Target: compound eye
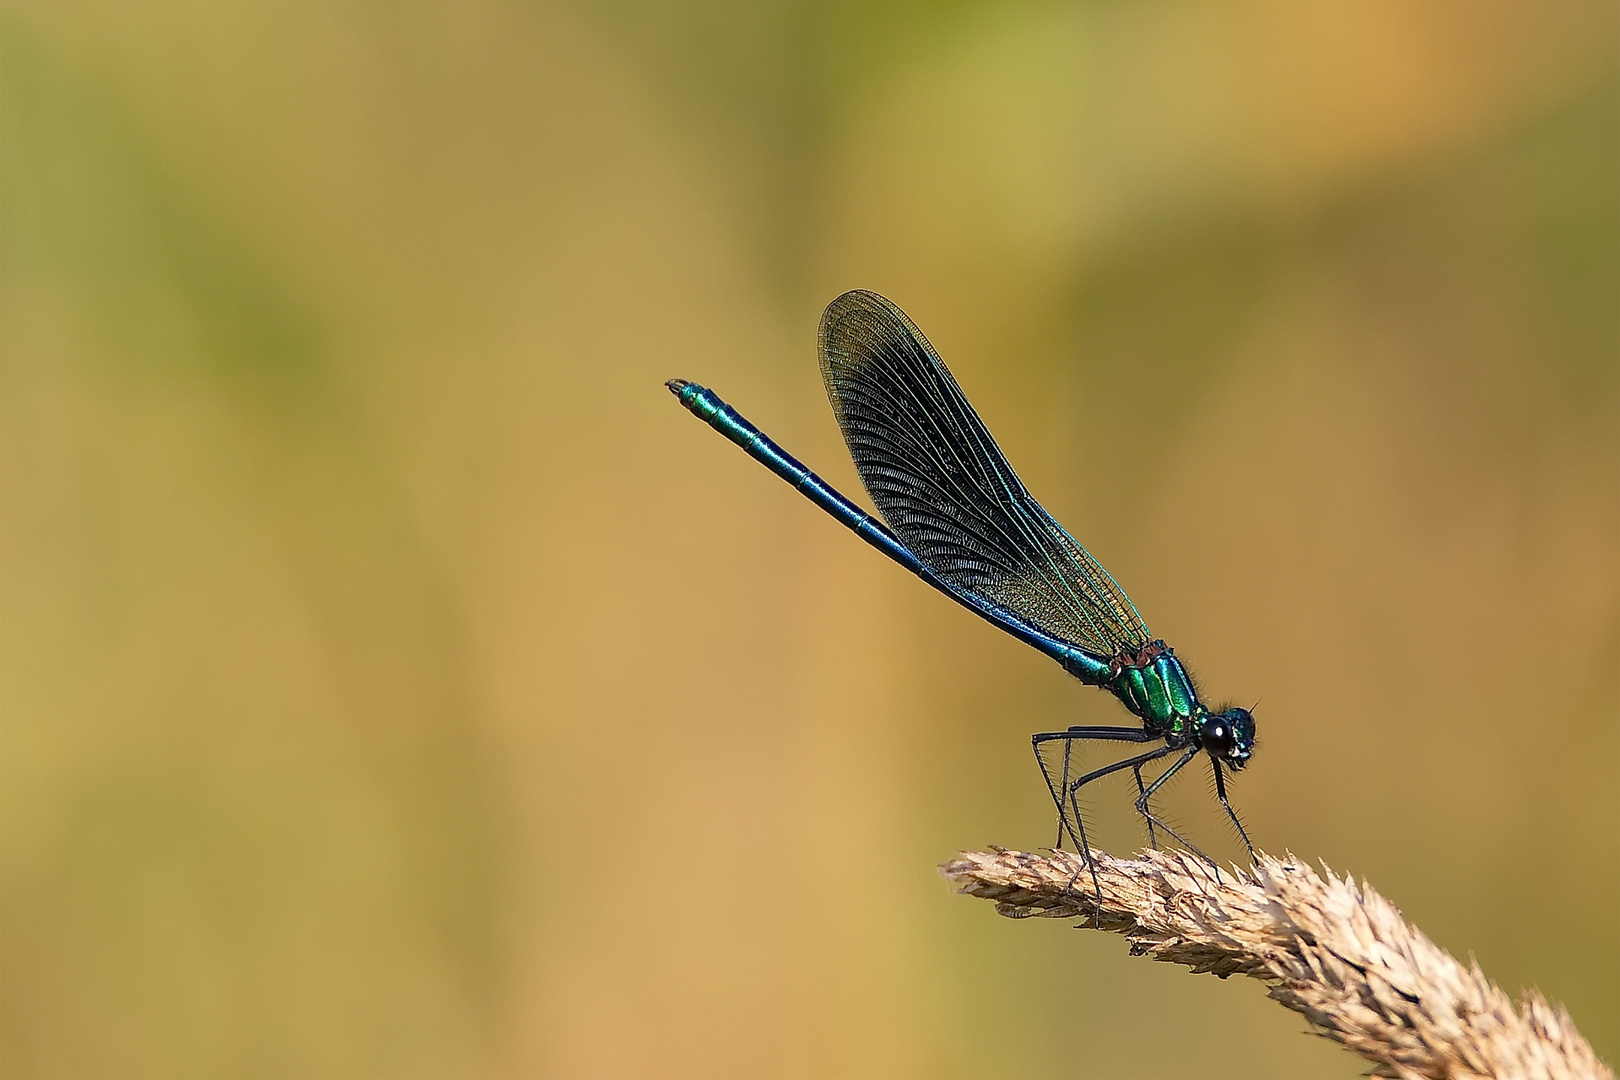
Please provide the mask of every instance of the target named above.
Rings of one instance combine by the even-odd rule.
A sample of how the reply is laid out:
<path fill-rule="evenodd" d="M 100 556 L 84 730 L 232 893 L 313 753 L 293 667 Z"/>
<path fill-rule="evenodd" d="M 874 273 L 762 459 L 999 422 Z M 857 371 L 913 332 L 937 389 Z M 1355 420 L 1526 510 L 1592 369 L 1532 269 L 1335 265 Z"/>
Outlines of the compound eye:
<path fill-rule="evenodd" d="M 1202 746 L 1211 755 L 1225 757 L 1233 750 L 1233 739 L 1231 730 L 1224 717 L 1208 717 L 1202 724 L 1200 733 Z"/>

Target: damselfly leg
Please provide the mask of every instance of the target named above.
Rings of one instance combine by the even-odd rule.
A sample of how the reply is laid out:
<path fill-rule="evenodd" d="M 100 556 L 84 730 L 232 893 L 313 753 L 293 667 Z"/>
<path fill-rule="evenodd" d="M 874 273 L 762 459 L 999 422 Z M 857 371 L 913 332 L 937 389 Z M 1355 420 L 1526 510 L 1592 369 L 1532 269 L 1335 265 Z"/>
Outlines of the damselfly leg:
<path fill-rule="evenodd" d="M 1219 761 L 1211 757 L 1214 773 L 1217 797 L 1236 829 L 1249 854 L 1251 864 L 1256 862 L 1255 851 L 1237 814 L 1229 802 L 1226 792 L 1223 771 Z"/>
<path fill-rule="evenodd" d="M 1181 757 L 1143 791 L 1136 801 L 1136 807 L 1151 824 L 1155 823 L 1176 840 L 1214 868 L 1217 882 L 1221 879 L 1219 864 L 1207 854 L 1180 834 L 1166 822 L 1152 813 L 1149 800 L 1161 787 L 1180 771 L 1200 752 L 1200 748 L 1194 746 L 1186 748 Z M 1173 752 L 1173 748 L 1167 746 L 1163 753 Z"/>
<path fill-rule="evenodd" d="M 1087 783 L 1126 768 L 1132 769 L 1141 785 L 1140 770 L 1142 765 L 1163 757 L 1172 752 L 1171 748 L 1163 747 L 1125 759 L 1075 777 L 1073 766 L 1073 744 L 1080 740 L 1138 743 L 1156 741 L 1158 737 L 1143 729 L 1095 726 L 1074 726 L 1065 731 L 1035 734 L 1031 739 L 1034 752 L 1059 814 L 1058 848 L 1066 832 L 1075 849 L 1082 857 L 1092 878 L 1095 894 L 1100 906 L 1101 892 L 1078 799 L 1079 790 Z M 1047 761 L 1042 746 L 1061 744 L 1060 767 Z"/>
<path fill-rule="evenodd" d="M 1154 821 L 1151 816 L 1145 816 L 1149 834 L 1150 846 L 1153 850 L 1158 850 Z M 1140 766 L 1134 766 L 1133 773 L 1139 792 L 1139 796 L 1145 796 L 1145 789 Z"/>

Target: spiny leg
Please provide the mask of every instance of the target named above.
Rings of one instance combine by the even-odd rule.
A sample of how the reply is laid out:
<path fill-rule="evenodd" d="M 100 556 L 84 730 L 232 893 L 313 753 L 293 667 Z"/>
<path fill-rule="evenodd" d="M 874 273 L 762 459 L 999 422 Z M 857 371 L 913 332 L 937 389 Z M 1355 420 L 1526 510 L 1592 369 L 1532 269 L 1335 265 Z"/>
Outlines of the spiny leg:
<path fill-rule="evenodd" d="M 1032 748 L 1038 764 L 1058 811 L 1058 835 L 1055 849 L 1061 850 L 1065 831 L 1069 834 L 1071 842 L 1082 857 L 1086 866 L 1090 870 L 1095 890 L 1100 898 L 1100 885 L 1090 858 L 1089 844 L 1085 836 L 1083 822 L 1077 813 L 1074 819 L 1080 829 L 1077 837 L 1065 811 L 1063 795 L 1059 794 L 1060 787 L 1066 792 L 1074 739 L 1063 733 L 1038 733 L 1032 737 Z M 1041 744 L 1056 739 L 1063 739 L 1063 766 L 1061 780 L 1056 784 L 1041 753 Z M 1067 886 L 1072 889 L 1078 877 L 1078 870 Z"/>
<path fill-rule="evenodd" d="M 1211 762 L 1213 767 L 1217 794 L 1218 799 L 1226 811 L 1237 830 L 1248 852 L 1252 865 L 1257 861 L 1254 849 L 1238 816 L 1230 804 L 1226 793 L 1223 772 L 1219 761 L 1212 757 Z"/>
<path fill-rule="evenodd" d="M 1152 816 L 1146 816 L 1146 821 L 1148 828 L 1151 848 L 1157 851 L 1157 845 L 1154 822 Z M 1139 796 L 1146 795 L 1140 766 L 1133 766 L 1133 772 L 1139 792 Z"/>
<path fill-rule="evenodd" d="M 1068 823 L 1064 805 L 1065 797 L 1074 785 L 1070 782 L 1073 744 L 1079 740 L 1141 743 L 1155 741 L 1158 737 L 1144 729 L 1097 726 L 1072 726 L 1065 731 L 1042 733 L 1032 736 L 1032 747 L 1059 814 L 1058 848 L 1066 831 L 1077 849 L 1084 847 L 1082 839 Z M 1063 763 L 1061 777 L 1055 781 L 1041 752 L 1042 743 L 1060 740 L 1064 743 Z M 1089 774 L 1078 782 L 1083 783 L 1101 774 Z"/>
<path fill-rule="evenodd" d="M 1032 747 L 1059 814 L 1058 849 L 1066 831 L 1090 873 L 1098 903 L 1097 921 L 1100 927 L 1101 889 L 1075 793 L 1080 785 L 1117 768 L 1136 763 L 1137 759 L 1133 758 L 1085 776 L 1072 784 L 1069 779 L 1073 742 L 1080 740 L 1133 742 L 1138 743 L 1153 741 L 1158 738 L 1144 729 L 1097 726 L 1071 726 L 1067 731 L 1042 733 L 1032 736 Z M 1061 739 L 1064 743 L 1062 778 L 1055 782 L 1040 751 L 1042 743 Z M 1066 800 L 1073 808 L 1072 816 L 1068 811 Z"/>
<path fill-rule="evenodd" d="M 1064 740 L 1063 763 L 1062 775 L 1065 788 L 1070 770 L 1073 740 Z M 1058 833 L 1054 848 L 1061 849 L 1066 826 L 1066 819 L 1061 801 L 1058 801 L 1059 816 L 1058 821 Z M 1049 790 L 1051 787 L 1051 783 L 1048 777 Z M 1039 762 L 1040 757 L 1037 749 L 1037 757 Z M 1054 798 L 1057 798 L 1054 790 Z M 1043 775 L 1045 770 L 1043 764 Z M 1069 884 L 1072 888 L 1073 882 Z"/>
<path fill-rule="evenodd" d="M 1174 752 L 1174 747 L 1164 746 L 1093 770 L 1070 783 L 1066 793 L 1073 812 L 1073 819 L 1080 825 L 1083 836 L 1083 821 L 1078 802 L 1078 792 L 1081 787 L 1088 783 L 1126 768 L 1130 768 L 1138 773 L 1142 765 L 1150 763 Z M 1092 873 L 1099 906 L 1101 902 L 1100 884 L 1097 880 L 1094 867 Z"/>
<path fill-rule="evenodd" d="M 1195 845 L 1182 836 L 1165 821 L 1154 816 L 1151 811 L 1149 801 L 1157 790 L 1189 763 L 1200 751 L 1199 746 L 1188 747 L 1184 754 L 1152 783 L 1146 789 L 1139 797 L 1136 803 L 1136 807 L 1150 823 L 1155 823 L 1180 843 L 1214 867 L 1217 883 L 1220 879 L 1219 864 Z"/>
<path fill-rule="evenodd" d="M 1058 811 L 1058 834 L 1055 848 L 1061 850 L 1065 831 L 1091 874 L 1095 891 L 1100 901 L 1100 885 L 1090 853 L 1088 839 L 1085 834 L 1083 819 L 1077 809 L 1072 819 L 1065 809 L 1063 792 L 1067 793 L 1073 744 L 1078 735 L 1071 737 L 1066 733 L 1041 733 L 1032 737 L 1032 745 L 1038 763 Z M 1041 751 L 1041 744 L 1054 739 L 1063 739 L 1063 767 L 1060 781 L 1055 784 Z M 1067 887 L 1071 890 L 1079 876 L 1077 870 Z M 1100 928 L 1100 909 L 1093 919 Z"/>
<path fill-rule="evenodd" d="M 1139 755 L 1109 764 L 1099 769 L 1093 769 L 1069 786 L 1069 792 L 1074 793 L 1094 780 L 1100 779 L 1127 766 L 1137 776 L 1137 790 L 1142 786 L 1142 767 L 1176 752 L 1176 746 L 1161 746 L 1156 750 L 1151 750 L 1143 755 Z M 1137 810 L 1147 821 L 1148 836 L 1153 837 L 1153 826 L 1157 824 L 1189 847 L 1193 846 L 1180 838 L 1169 826 L 1142 809 L 1145 800 L 1152 795 L 1170 774 L 1186 764 L 1186 761 L 1179 761 L 1166 769 L 1165 776 L 1160 777 L 1137 795 L 1136 806 Z M 1076 804 L 1076 813 L 1080 812 Z"/>

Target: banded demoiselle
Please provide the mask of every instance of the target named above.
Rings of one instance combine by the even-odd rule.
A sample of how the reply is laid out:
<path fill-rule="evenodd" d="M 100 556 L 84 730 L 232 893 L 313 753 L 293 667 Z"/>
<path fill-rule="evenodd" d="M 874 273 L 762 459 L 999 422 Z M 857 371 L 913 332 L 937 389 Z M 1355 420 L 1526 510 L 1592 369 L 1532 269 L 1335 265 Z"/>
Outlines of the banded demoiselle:
<path fill-rule="evenodd" d="M 1213 863 L 1153 811 L 1151 801 L 1160 788 L 1203 752 L 1211 763 L 1217 797 L 1253 858 L 1253 848 L 1227 796 L 1225 770 L 1242 770 L 1255 747 L 1255 723 L 1248 709 L 1206 707 L 1170 646 L 1152 636 L 1132 603 L 1104 568 L 1030 496 L 935 350 L 898 306 L 874 292 L 855 290 L 831 302 L 819 327 L 820 366 L 831 404 L 860 477 L 882 520 L 868 514 L 778 446 L 709 389 L 677 378 L 666 383 L 680 403 L 882 553 L 971 611 L 1049 656 L 1082 682 L 1109 690 L 1141 723 L 1141 727 L 1079 726 L 1032 736 L 1037 761 L 1059 812 L 1059 847 L 1066 835 L 1090 867 L 1092 855 L 1077 795 L 1086 784 L 1127 769 L 1136 777 L 1136 804 L 1156 848 L 1159 829 Z M 1160 745 L 1099 768 L 1079 773 L 1073 749 L 1085 741 Z M 1143 767 L 1174 757 L 1164 772 L 1145 784 Z"/>

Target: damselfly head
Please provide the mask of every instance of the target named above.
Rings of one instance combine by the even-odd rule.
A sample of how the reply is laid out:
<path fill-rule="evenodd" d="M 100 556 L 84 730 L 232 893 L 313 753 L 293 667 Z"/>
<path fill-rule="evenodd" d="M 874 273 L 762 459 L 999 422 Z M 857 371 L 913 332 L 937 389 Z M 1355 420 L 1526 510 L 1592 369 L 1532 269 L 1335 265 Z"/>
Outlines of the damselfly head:
<path fill-rule="evenodd" d="M 1240 707 L 1231 707 L 1222 712 L 1205 716 L 1200 725 L 1200 742 L 1205 751 L 1234 770 L 1243 769 L 1253 752 L 1255 740 L 1255 724 L 1251 712 Z"/>

